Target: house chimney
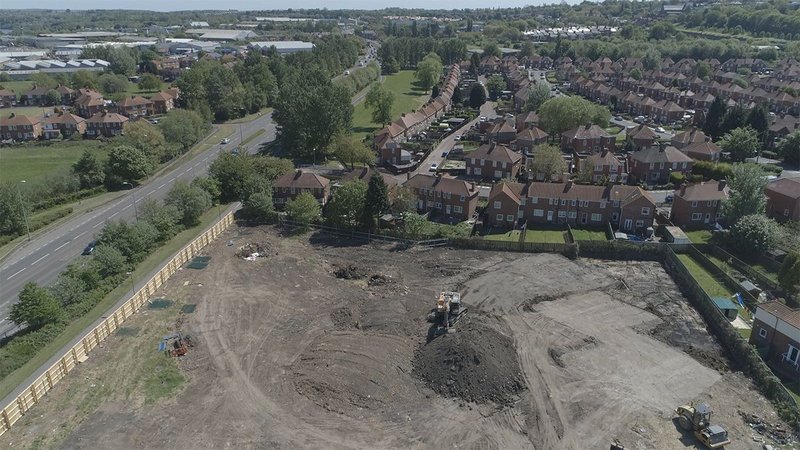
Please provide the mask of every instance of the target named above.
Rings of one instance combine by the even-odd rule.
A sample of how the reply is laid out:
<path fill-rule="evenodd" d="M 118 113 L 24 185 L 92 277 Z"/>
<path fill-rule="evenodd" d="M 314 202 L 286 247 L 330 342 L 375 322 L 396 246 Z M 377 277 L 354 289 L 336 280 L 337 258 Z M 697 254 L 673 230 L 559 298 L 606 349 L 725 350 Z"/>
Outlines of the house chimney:
<path fill-rule="evenodd" d="M 667 146 L 667 143 L 663 142 L 659 143 L 659 150 L 660 152 L 664 152 Z"/>
<path fill-rule="evenodd" d="M 707 136 L 705 138 L 705 142 L 711 142 L 711 137 Z"/>
<path fill-rule="evenodd" d="M 302 175 L 302 171 L 301 170 L 297 170 L 294 177 L 295 180 L 299 179 Z"/>
<path fill-rule="evenodd" d="M 473 182 L 471 182 L 470 185 L 470 191 L 475 191 L 476 187 L 475 183 Z"/>
<path fill-rule="evenodd" d="M 685 196 L 686 191 L 686 187 L 687 187 L 685 183 L 681 185 L 680 190 L 680 196 L 683 197 Z"/>
<path fill-rule="evenodd" d="M 570 180 L 566 182 L 565 188 L 565 192 L 567 192 L 571 189 L 573 185 L 573 182 L 570 178 Z"/>
<path fill-rule="evenodd" d="M 718 189 L 719 191 L 723 191 L 727 185 L 727 180 L 723 180 L 725 179 L 718 181 Z"/>
<path fill-rule="evenodd" d="M 589 122 L 585 125 L 585 127 L 587 130 L 591 128 L 592 124 L 593 123 Z"/>

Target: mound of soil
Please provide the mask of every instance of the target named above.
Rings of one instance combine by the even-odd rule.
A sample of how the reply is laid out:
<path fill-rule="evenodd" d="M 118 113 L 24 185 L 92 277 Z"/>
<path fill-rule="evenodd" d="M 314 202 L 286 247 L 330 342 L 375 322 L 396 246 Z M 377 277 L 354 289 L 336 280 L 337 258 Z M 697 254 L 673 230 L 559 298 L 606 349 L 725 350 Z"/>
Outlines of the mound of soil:
<path fill-rule="evenodd" d="M 342 279 L 352 280 L 365 278 L 368 274 L 367 270 L 352 264 L 344 266 L 337 266 L 333 273 L 335 277 Z"/>
<path fill-rule="evenodd" d="M 271 254 L 278 254 L 275 252 L 271 251 L 268 245 L 264 243 L 249 243 L 240 247 L 239 247 L 236 253 L 236 256 L 242 258 L 247 258 L 252 256 L 258 253 L 257 257 L 265 257 Z"/>
<path fill-rule="evenodd" d="M 456 324 L 456 332 L 442 335 L 419 347 L 414 356 L 412 375 L 426 383 L 433 390 L 444 397 L 457 397 L 470 402 L 481 403 L 492 402 L 507 405 L 515 401 L 516 395 L 525 388 L 515 347 L 511 338 L 482 323 L 486 318 L 467 315 Z"/>

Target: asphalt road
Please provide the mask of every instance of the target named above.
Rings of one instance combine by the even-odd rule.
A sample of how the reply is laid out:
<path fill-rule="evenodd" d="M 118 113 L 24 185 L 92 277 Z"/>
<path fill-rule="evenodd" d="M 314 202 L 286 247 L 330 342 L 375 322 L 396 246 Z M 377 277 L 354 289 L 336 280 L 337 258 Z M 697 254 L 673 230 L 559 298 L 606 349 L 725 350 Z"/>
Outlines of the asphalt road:
<path fill-rule="evenodd" d="M 77 258 L 85 247 L 108 221 L 123 220 L 129 221 L 135 218 L 134 202 L 138 205 L 149 199 L 161 200 L 177 180 L 190 180 L 205 173 L 219 151 L 231 151 L 243 140 L 262 128 L 267 131 L 247 144 L 248 150 L 254 152 L 262 143 L 274 140 L 275 128 L 268 113 L 250 122 L 245 123 L 229 137 L 230 143 L 223 145 L 217 144 L 201 154 L 178 162 L 169 170 L 149 179 L 120 198 L 81 215 L 70 218 L 56 227 L 35 237 L 4 260 L 0 268 L 0 329 L 0 336 L 17 328 L 8 318 L 9 312 L 24 284 L 32 280 L 42 286 L 53 282 L 61 271 Z M 212 142 L 217 139 L 213 134 L 209 138 Z"/>

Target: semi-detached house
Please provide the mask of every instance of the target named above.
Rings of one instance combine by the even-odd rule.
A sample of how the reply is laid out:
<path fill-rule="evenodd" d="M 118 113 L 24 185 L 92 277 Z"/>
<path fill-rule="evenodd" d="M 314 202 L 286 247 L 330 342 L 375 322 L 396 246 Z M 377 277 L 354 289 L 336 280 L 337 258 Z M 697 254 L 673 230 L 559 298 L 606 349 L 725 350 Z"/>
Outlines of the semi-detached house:
<path fill-rule="evenodd" d="M 616 228 L 629 233 L 643 233 L 647 228 L 652 226 L 655 213 L 655 203 L 647 193 L 637 186 L 613 185 L 606 186 L 578 185 L 571 182 L 563 183 L 551 183 L 531 182 L 526 184 L 510 182 L 502 182 L 494 185 L 490 193 L 486 213 L 486 221 L 494 227 L 511 227 L 520 223 L 545 225 L 552 224 L 568 224 L 578 227 L 602 227 L 609 223 Z"/>
<path fill-rule="evenodd" d="M 295 172 L 291 172 L 284 175 L 275 180 L 273 190 L 273 203 L 277 206 L 281 207 L 290 200 L 297 198 L 302 192 L 309 192 L 323 206 L 326 204 L 330 196 L 330 180 L 317 174 L 296 170 Z"/>
<path fill-rule="evenodd" d="M 643 182 L 649 184 L 667 184 L 670 180 L 670 174 L 675 172 L 687 175 L 691 173 L 694 161 L 675 147 L 663 145 L 651 147 L 631 153 L 630 155 L 629 174 L 632 179 L 637 182 Z"/>
<path fill-rule="evenodd" d="M 717 223 L 722 217 L 722 203 L 728 199 L 730 190 L 725 180 L 715 181 L 711 181 L 682 187 L 674 192 L 674 198 L 671 213 L 671 220 L 674 224 L 688 229 L 707 228 Z"/>
<path fill-rule="evenodd" d="M 470 219 L 475 213 L 479 192 L 475 184 L 453 178 L 423 174 L 416 174 L 405 182 L 403 186 L 411 190 L 417 198 L 417 208 L 419 212 L 434 212 L 440 217 L 457 221 L 464 221 Z"/>
<path fill-rule="evenodd" d="M 467 176 L 477 177 L 490 180 L 511 179 L 515 178 L 521 167 L 522 155 L 510 149 L 504 145 L 493 143 L 484 144 L 469 155 L 466 160 L 466 164 Z"/>
<path fill-rule="evenodd" d="M 751 333 L 749 343 L 766 350 L 766 359 L 773 368 L 780 374 L 796 380 L 800 375 L 800 309 L 793 309 L 777 301 L 771 301 L 758 305 L 755 315 Z"/>

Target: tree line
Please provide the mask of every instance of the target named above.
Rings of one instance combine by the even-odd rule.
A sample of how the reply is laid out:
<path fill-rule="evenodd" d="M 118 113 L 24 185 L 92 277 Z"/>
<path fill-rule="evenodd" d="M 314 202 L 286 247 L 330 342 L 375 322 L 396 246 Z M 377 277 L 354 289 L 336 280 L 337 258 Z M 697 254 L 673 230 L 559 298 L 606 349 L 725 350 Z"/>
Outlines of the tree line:
<path fill-rule="evenodd" d="M 429 37 L 390 37 L 382 42 L 377 54 L 380 59 L 385 73 L 394 73 L 402 69 L 416 68 L 417 64 L 427 55 L 433 52 L 437 54 L 443 64 L 447 65 L 459 62 L 467 57 L 467 43 L 459 39 L 436 39 Z"/>

